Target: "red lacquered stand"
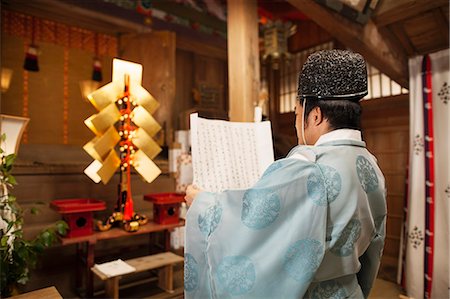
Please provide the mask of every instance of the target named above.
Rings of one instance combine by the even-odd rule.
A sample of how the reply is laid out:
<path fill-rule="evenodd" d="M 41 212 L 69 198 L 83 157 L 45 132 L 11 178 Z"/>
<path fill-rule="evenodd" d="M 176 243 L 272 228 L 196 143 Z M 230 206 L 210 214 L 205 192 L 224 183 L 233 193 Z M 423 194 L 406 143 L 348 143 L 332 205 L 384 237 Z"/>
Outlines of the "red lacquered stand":
<path fill-rule="evenodd" d="M 106 208 L 105 202 L 99 200 L 93 199 L 61 199 L 57 200 L 53 200 L 50 205 L 52 209 L 53 209 L 62 215 L 64 220 L 68 223 L 69 229 L 68 233 L 65 237 L 70 238 L 91 235 L 93 232 L 93 211 L 105 210 Z"/>
<path fill-rule="evenodd" d="M 158 193 L 152 194 L 144 195 L 144 199 L 153 203 L 153 210 L 154 222 L 160 224 L 169 224 L 178 223 L 179 221 L 180 204 L 184 201 L 184 194 L 172 193 Z"/>

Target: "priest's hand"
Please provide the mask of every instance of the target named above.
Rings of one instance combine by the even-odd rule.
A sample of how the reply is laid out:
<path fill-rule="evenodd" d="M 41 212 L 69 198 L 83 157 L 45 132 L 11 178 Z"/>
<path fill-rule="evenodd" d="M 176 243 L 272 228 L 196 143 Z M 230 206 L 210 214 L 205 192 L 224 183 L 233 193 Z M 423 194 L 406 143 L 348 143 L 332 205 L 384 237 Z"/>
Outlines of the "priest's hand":
<path fill-rule="evenodd" d="M 193 185 L 189 185 L 186 190 L 186 193 L 185 200 L 188 206 L 190 206 L 193 202 L 198 193 L 200 193 L 202 190 L 197 187 Z"/>

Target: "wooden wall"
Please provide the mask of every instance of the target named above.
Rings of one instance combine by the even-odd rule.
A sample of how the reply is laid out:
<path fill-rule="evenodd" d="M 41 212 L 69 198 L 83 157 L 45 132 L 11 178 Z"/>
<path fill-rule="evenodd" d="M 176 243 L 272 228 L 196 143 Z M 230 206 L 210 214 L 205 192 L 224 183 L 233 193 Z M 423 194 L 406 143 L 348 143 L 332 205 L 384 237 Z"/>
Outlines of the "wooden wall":
<path fill-rule="evenodd" d="M 154 32 L 142 34 L 129 34 L 120 36 L 120 46 L 119 53 L 121 58 L 142 64 L 143 68 L 143 73 L 142 86 L 148 90 L 155 98 L 159 103 L 159 107 L 153 115 L 157 122 L 163 127 L 159 133 L 160 145 L 167 145 L 170 141 L 169 134 L 175 127 L 175 123 L 174 114 L 172 110 L 175 105 L 175 77 L 176 67 L 175 63 L 176 41 L 175 33 L 167 31 L 154 31 Z"/>
<path fill-rule="evenodd" d="M 176 78 L 176 105 L 173 106 L 173 112 L 177 117 L 176 128 L 183 130 L 189 129 L 189 114 L 196 111 L 203 117 L 207 117 L 223 119 L 228 119 L 228 75 L 226 43 L 213 45 L 201 44 L 193 40 L 187 39 L 181 36 L 177 36 L 176 67 L 177 65 Z"/>
<path fill-rule="evenodd" d="M 64 47 L 50 43 L 39 43 L 41 54 L 38 59 L 40 72 L 26 72 L 28 89 L 24 89 L 24 74 L 23 65 L 25 56 L 24 51 L 27 41 L 21 38 L 2 34 L 1 41 L 1 61 L 2 67 L 13 69 L 13 75 L 10 86 L 7 92 L 2 94 L 1 101 L 1 113 L 20 116 L 25 115 L 31 119 L 27 129 L 27 138 L 22 142 L 33 144 L 59 144 L 82 145 L 93 137 L 93 133 L 82 122 L 96 111 L 94 107 L 82 98 L 79 85 L 80 80 L 89 80 L 92 75 L 93 54 L 77 49 L 69 49 L 68 70 L 68 91 L 67 106 L 64 108 Z M 111 78 L 111 65 L 112 57 L 102 56 L 104 82 L 109 82 Z M 67 139 L 65 139 L 63 129 L 66 125 L 67 131 Z M 68 114 L 67 118 L 63 117 L 66 110 Z M 26 104 L 26 113 L 24 110 Z"/>
<path fill-rule="evenodd" d="M 388 216 L 387 217 L 387 233 L 381 267 L 379 274 L 382 277 L 391 281 L 396 280 L 398 258 L 400 247 L 400 239 L 403 220 L 403 208 L 405 193 L 405 185 L 407 172 L 409 140 L 409 94 L 386 98 L 369 100 L 361 102 L 363 111 L 362 120 L 363 137 L 366 142 L 368 150 L 375 155 L 386 179 Z"/>

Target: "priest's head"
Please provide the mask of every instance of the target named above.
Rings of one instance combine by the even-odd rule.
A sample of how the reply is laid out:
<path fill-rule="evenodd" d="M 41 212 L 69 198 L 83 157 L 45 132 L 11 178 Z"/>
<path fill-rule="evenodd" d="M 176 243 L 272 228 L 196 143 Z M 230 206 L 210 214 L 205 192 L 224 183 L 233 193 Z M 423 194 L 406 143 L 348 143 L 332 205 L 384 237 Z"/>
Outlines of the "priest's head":
<path fill-rule="evenodd" d="M 295 111 L 296 115 L 296 127 L 299 144 L 312 145 L 324 134 L 337 129 L 353 129 L 360 130 L 360 122 L 361 108 L 359 102 L 367 93 L 367 72 L 364 58 L 360 54 L 345 50 L 323 50 L 311 54 L 307 59 L 299 75 L 298 94 Z"/>

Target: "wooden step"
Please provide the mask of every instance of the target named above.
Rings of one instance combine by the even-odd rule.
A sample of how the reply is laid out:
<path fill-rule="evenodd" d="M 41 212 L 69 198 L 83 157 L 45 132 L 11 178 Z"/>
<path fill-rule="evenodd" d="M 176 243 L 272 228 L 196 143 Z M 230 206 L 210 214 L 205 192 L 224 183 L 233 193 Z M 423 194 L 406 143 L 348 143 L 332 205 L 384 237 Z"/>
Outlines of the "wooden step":
<path fill-rule="evenodd" d="M 162 289 L 169 293 L 174 293 L 173 284 L 173 265 L 184 261 L 184 258 L 171 252 L 162 253 L 125 260 L 125 262 L 137 270 L 128 274 L 137 273 L 154 269 L 158 269 L 158 286 Z M 119 281 L 122 277 L 128 275 L 124 274 L 112 277 L 107 276 L 94 267 L 90 269 L 101 279 L 105 281 L 105 291 L 109 298 L 119 298 Z"/>
<path fill-rule="evenodd" d="M 140 272 L 158 268 L 165 266 L 170 265 L 176 264 L 184 261 L 184 258 L 175 254 L 171 252 L 162 253 L 146 256 L 135 258 L 124 261 L 135 268 L 136 268 L 136 272 Z"/>

